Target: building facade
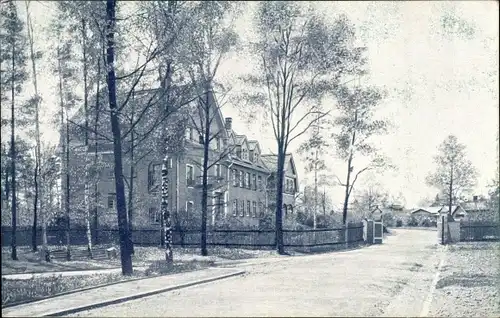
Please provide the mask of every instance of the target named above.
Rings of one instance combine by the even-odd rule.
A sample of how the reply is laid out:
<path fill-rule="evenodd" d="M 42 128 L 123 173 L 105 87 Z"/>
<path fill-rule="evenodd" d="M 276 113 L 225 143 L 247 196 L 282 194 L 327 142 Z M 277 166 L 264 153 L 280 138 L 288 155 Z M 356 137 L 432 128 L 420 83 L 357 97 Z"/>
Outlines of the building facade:
<path fill-rule="evenodd" d="M 212 106 L 213 117 L 210 123 L 210 137 L 207 181 L 208 199 L 208 225 L 216 226 L 224 224 L 231 227 L 255 227 L 259 225 L 259 220 L 267 213 L 272 213 L 272 188 L 275 166 L 268 166 L 269 156 L 263 155 L 258 141 L 248 139 L 245 135 L 237 134 L 233 128 L 232 118 L 223 118 L 214 96 Z M 197 228 L 201 226 L 201 209 L 204 142 L 201 118 L 196 118 L 185 123 L 185 130 L 182 143 L 182 151 L 169 153 L 168 166 L 169 190 L 169 209 L 173 217 L 174 228 L 181 225 L 185 227 Z M 85 151 L 74 152 L 71 162 L 71 171 L 81 171 L 72 177 L 71 192 L 71 202 L 79 207 L 92 205 L 92 227 L 99 228 L 104 226 L 115 227 L 117 223 L 114 172 L 112 145 L 102 144 L 97 146 L 88 146 Z M 129 213 L 134 228 L 160 228 L 161 178 L 162 165 L 165 149 L 161 142 L 153 143 L 153 150 L 134 165 L 132 173 L 130 161 L 124 160 L 125 188 Z M 297 176 L 291 155 L 288 155 L 287 175 L 285 193 L 287 210 L 293 210 L 293 199 L 297 188 Z M 79 167 L 88 166 L 89 161 L 95 160 L 96 155 L 100 164 L 95 168 L 99 177 L 89 185 L 83 185 L 85 176 Z M 83 223 L 86 213 L 80 207 L 76 215 L 71 216 L 72 222 Z"/>

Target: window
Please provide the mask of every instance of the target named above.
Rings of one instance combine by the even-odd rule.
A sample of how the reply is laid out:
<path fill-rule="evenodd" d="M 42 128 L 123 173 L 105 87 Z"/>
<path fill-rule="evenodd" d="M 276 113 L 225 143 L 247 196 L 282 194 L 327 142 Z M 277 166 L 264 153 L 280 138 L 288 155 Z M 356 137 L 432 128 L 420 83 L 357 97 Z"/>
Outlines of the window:
<path fill-rule="evenodd" d="M 246 175 L 247 185 L 248 189 L 251 189 L 251 176 L 249 172 L 247 172 Z"/>
<path fill-rule="evenodd" d="M 295 188 L 294 179 L 286 177 L 285 182 L 285 192 L 291 194 L 293 194 L 295 192 Z"/>
<path fill-rule="evenodd" d="M 248 154 L 247 149 L 243 149 L 243 155 L 242 159 L 244 160 L 248 160 Z"/>
<path fill-rule="evenodd" d="M 217 193 L 216 196 L 216 209 L 215 207 L 216 215 L 220 216 L 222 213 L 222 209 L 224 205 L 224 198 L 222 193 Z"/>
<path fill-rule="evenodd" d="M 217 178 L 220 178 L 222 175 L 221 169 L 221 165 L 220 164 L 216 164 L 215 167 L 215 174 Z"/>
<path fill-rule="evenodd" d="M 151 224 L 159 224 L 160 222 L 161 217 L 159 211 L 158 213 L 158 209 L 155 207 L 150 207 L 149 210 L 149 219 Z"/>
<path fill-rule="evenodd" d="M 251 205 L 249 200 L 247 200 L 247 216 L 250 217 L 251 213 Z"/>
<path fill-rule="evenodd" d="M 228 213 L 229 205 L 230 204 L 229 201 L 229 192 L 227 191 L 224 192 L 224 197 L 223 201 L 224 205 L 224 217 L 226 217 Z"/>
<path fill-rule="evenodd" d="M 283 211 L 286 216 L 287 213 L 287 206 L 285 203 L 283 206 Z"/>
<path fill-rule="evenodd" d="M 237 171 L 238 170 L 232 169 L 231 172 L 232 174 L 233 186 L 236 187 L 238 186 Z"/>
<path fill-rule="evenodd" d="M 186 165 L 186 183 L 188 187 L 190 187 L 194 186 L 194 173 L 193 166 L 189 165 Z"/>
<path fill-rule="evenodd" d="M 236 156 L 239 158 L 241 158 L 241 147 L 239 146 L 237 147 L 236 148 Z"/>
<path fill-rule="evenodd" d="M 216 150 L 220 151 L 222 147 L 221 146 L 221 140 L 220 138 L 216 138 Z"/>
<path fill-rule="evenodd" d="M 108 209 L 113 209 L 115 205 L 115 197 L 116 197 L 115 193 L 109 193 L 108 196 L 107 201 L 107 205 Z"/>
<path fill-rule="evenodd" d="M 204 135 L 203 134 L 199 134 L 199 138 L 198 142 L 199 140 L 199 144 L 204 144 L 205 140 L 204 142 Z"/>
<path fill-rule="evenodd" d="M 193 131 L 191 127 L 187 127 L 185 131 L 185 139 L 188 140 L 192 140 L 192 131 Z"/>
<path fill-rule="evenodd" d="M 159 190 L 161 186 L 161 175 L 162 165 L 160 164 L 155 164 L 151 163 L 149 167 L 149 171 L 148 175 L 149 179 L 148 181 L 149 187 L 149 191 L 151 192 Z"/>
<path fill-rule="evenodd" d="M 255 217 L 257 216 L 257 202 L 255 201 L 253 201 L 253 212 L 252 216 Z"/>
<path fill-rule="evenodd" d="M 252 162 L 254 162 L 254 152 L 255 151 L 251 150 L 249 152 L 249 160 Z"/>
<path fill-rule="evenodd" d="M 258 185 L 259 191 L 262 191 L 263 189 L 262 178 L 263 177 L 259 175 L 258 178 Z"/>
<path fill-rule="evenodd" d="M 113 180 L 114 178 L 114 169 L 112 168 L 108 170 L 107 173 L 107 178 Z"/>
<path fill-rule="evenodd" d="M 263 216 L 264 214 L 264 204 L 261 202 L 259 202 L 259 207 L 260 215 Z"/>
<path fill-rule="evenodd" d="M 191 201 L 187 201 L 186 204 L 186 211 L 188 215 L 192 214 L 192 213 L 194 209 L 194 203 Z"/>
<path fill-rule="evenodd" d="M 245 188 L 246 188 L 246 180 L 244 171 L 241 171 L 240 174 L 240 187 Z"/>
<path fill-rule="evenodd" d="M 257 178 L 256 174 L 253 174 L 253 190 L 257 190 Z"/>
<path fill-rule="evenodd" d="M 234 201 L 233 199 L 233 208 L 232 206 L 233 212 L 233 216 L 237 216 L 238 210 L 238 203 L 236 198 Z"/>
<path fill-rule="evenodd" d="M 244 200 L 241 200 L 240 205 L 240 216 L 243 217 L 245 212 L 245 204 Z"/>
<path fill-rule="evenodd" d="M 288 208 L 290 214 L 293 214 L 293 206 L 291 205 L 289 205 Z"/>

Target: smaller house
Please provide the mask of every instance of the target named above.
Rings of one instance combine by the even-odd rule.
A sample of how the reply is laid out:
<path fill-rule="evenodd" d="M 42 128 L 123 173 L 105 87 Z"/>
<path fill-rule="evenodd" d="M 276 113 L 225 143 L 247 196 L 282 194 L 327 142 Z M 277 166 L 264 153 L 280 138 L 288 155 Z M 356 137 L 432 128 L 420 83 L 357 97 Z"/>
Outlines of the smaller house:
<path fill-rule="evenodd" d="M 494 220 L 498 217 L 495 215 L 495 211 L 488 206 L 488 203 L 484 200 L 477 200 L 479 201 L 465 202 L 461 205 L 464 210 L 464 219 L 473 220 Z"/>
<path fill-rule="evenodd" d="M 432 219 L 433 218 L 437 220 L 442 212 L 448 212 L 449 208 L 446 204 L 442 206 L 434 206 L 418 208 L 411 211 L 411 215 L 419 218 L 423 218 L 427 217 Z M 465 217 L 466 212 L 461 205 L 453 205 L 451 214 L 455 220 L 459 220 Z"/>
<path fill-rule="evenodd" d="M 432 207 L 427 207 L 417 208 L 410 212 L 411 215 L 417 217 L 424 217 L 435 218 L 437 219 L 439 215 L 442 208 L 442 206 L 436 206 Z"/>

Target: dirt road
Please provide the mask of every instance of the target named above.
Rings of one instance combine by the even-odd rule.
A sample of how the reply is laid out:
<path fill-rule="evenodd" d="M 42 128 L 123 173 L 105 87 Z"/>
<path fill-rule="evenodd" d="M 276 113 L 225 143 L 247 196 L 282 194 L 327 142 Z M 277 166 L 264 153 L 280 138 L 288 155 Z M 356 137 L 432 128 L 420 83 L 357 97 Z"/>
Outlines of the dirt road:
<path fill-rule="evenodd" d="M 429 293 L 430 286 L 443 253 L 441 247 L 436 245 L 436 233 L 432 231 L 397 230 L 383 244 L 350 251 L 289 258 L 269 263 L 248 265 L 244 268 L 248 271 L 244 276 L 188 288 L 76 314 L 74 316 L 395 316 L 399 315 L 412 316 L 419 316 Z"/>

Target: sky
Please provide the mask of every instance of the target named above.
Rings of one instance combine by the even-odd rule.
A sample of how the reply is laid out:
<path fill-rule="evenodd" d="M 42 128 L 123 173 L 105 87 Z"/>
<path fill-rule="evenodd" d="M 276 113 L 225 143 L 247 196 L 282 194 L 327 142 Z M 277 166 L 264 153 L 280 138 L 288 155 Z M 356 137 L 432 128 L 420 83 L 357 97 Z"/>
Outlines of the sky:
<path fill-rule="evenodd" d="M 415 207 L 424 198 L 434 198 L 438 191 L 425 184 L 425 176 L 434 169 L 433 156 L 437 154 L 437 147 L 448 135 L 453 134 L 466 146 L 467 156 L 478 171 L 478 184 L 473 194 L 487 194 L 488 186 L 495 175 L 498 157 L 497 142 L 499 109 L 498 79 L 499 15 L 498 1 L 407 1 L 388 2 L 350 1 L 330 2 L 324 1 L 313 4 L 329 18 L 333 19 L 340 14 L 345 14 L 355 26 L 358 42 L 368 48 L 369 74 L 359 80 L 361 85 L 375 85 L 385 89 L 389 95 L 381 102 L 379 115 L 390 120 L 392 125 L 389 133 L 373 140 L 383 154 L 389 157 L 398 170 L 374 174 L 367 174 L 358 181 L 358 189 L 369 183 L 378 183 L 393 196 L 399 197 L 409 207 Z M 249 138 L 259 140 L 264 152 L 276 152 L 276 144 L 271 131 L 266 129 L 266 118 L 260 118 L 257 122 L 247 123 L 246 116 L 230 103 L 222 109 L 224 117 L 233 117 L 233 125 L 239 134 L 246 134 Z M 48 37 L 45 30 L 53 12 L 53 3 L 48 1 L 32 3 L 36 44 L 45 50 Z M 246 58 L 233 53 L 221 66 L 219 76 L 222 80 L 239 86 L 234 92 L 245 88 L 234 79 L 252 69 Z M 43 115 L 47 123 L 56 110 L 55 79 L 49 71 L 43 71 L 40 82 L 44 106 L 48 111 Z M 252 36 L 251 14 L 255 5 L 251 4 L 236 21 L 236 29 L 243 38 Z M 303 161 L 296 152 L 300 141 L 290 145 L 299 173 L 300 186 L 312 181 L 311 176 L 305 173 Z M 334 154 L 326 158 L 331 173 L 345 179 L 346 164 L 337 159 Z M 341 206 L 343 191 L 339 186 L 326 189 L 336 205 Z M 44 140 L 57 140 L 54 129 L 44 124 Z M 46 58 L 42 67 L 47 69 L 50 60 Z M 355 168 L 361 167 L 364 162 L 354 162 Z M 25 3 L 20 2 L 23 13 Z M 333 99 L 325 103 L 336 103 Z"/>

